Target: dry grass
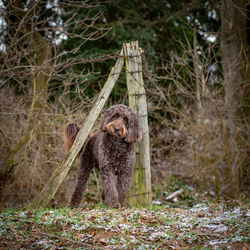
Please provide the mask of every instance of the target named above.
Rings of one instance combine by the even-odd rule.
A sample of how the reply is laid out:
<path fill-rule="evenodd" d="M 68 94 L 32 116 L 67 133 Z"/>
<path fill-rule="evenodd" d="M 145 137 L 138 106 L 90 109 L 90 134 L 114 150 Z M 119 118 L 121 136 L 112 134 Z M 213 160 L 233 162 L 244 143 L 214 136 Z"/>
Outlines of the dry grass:
<path fill-rule="evenodd" d="M 249 125 L 246 119 L 239 119 L 239 117 L 233 121 L 228 119 L 228 112 L 225 107 L 224 98 L 224 88 L 226 85 L 221 78 L 207 71 L 213 57 L 212 48 L 208 57 L 201 57 L 197 63 L 199 67 L 198 73 L 193 71 L 194 60 L 193 51 L 186 49 L 186 54 L 182 57 L 173 54 L 171 61 L 164 66 L 166 77 L 155 78 L 155 85 L 152 89 L 148 91 L 149 101 L 149 108 L 152 121 L 150 125 L 151 133 L 152 163 L 163 172 L 170 172 L 189 181 L 198 186 L 201 192 L 205 192 L 216 198 L 239 198 L 241 194 L 248 194 L 247 185 L 247 179 L 249 179 L 249 169 L 247 165 L 249 161 L 248 150 L 249 146 Z M 164 80 L 166 87 L 161 87 Z M 197 81 L 200 86 L 197 89 Z"/>
<path fill-rule="evenodd" d="M 97 40 L 105 35 L 111 29 L 107 27 L 100 28 L 99 22 L 103 17 L 99 3 L 92 4 L 87 1 L 73 1 L 52 2 L 47 6 L 40 2 L 25 5 L 21 5 L 14 1 L 6 1 L 2 7 L 1 17 L 3 21 L 2 30 L 2 47 L 0 51 L 1 68 L 0 87 L 1 108 L 0 113 L 0 148 L 1 152 L 0 159 L 0 194 L 2 206 L 15 206 L 29 203 L 37 194 L 48 180 L 52 172 L 63 158 L 65 153 L 61 133 L 64 124 L 70 120 L 82 123 L 92 103 L 84 90 L 89 87 L 90 74 L 92 79 L 96 75 L 91 67 L 83 67 L 87 63 L 93 66 L 94 62 L 89 59 L 84 60 L 78 57 L 79 50 L 89 41 Z M 72 187 L 72 173 L 65 180 L 55 198 L 54 204 L 65 204 L 69 198 Z M 73 45 L 77 38 L 77 47 L 71 46 L 63 46 L 63 42 L 70 38 Z M 84 17 L 77 20 L 73 18 L 80 12 L 85 12 Z M 45 13 L 50 13 L 47 17 L 41 19 L 33 17 L 41 17 Z M 104 61 L 103 57 L 94 61 Z"/>
<path fill-rule="evenodd" d="M 1 101 L 1 129 L 2 135 L 0 141 L 0 149 L 2 153 L 0 157 L 1 166 L 1 177 L 3 178 L 7 162 L 11 159 L 14 167 L 12 172 L 2 192 L 2 205 L 9 206 L 24 205 L 31 201 L 37 194 L 48 180 L 51 174 L 56 167 L 62 160 L 66 152 L 63 145 L 62 132 L 64 124 L 73 120 L 82 125 L 86 113 L 80 112 L 83 110 L 88 110 L 88 103 L 82 102 L 77 104 L 69 100 L 69 94 L 67 91 L 60 96 L 60 100 L 55 101 L 56 105 L 49 105 L 43 109 L 45 110 L 37 116 L 32 123 L 32 129 L 30 130 L 29 137 L 25 144 L 13 155 L 11 153 L 16 147 L 23 135 L 27 124 L 27 118 L 30 106 L 31 97 L 27 96 L 27 98 L 15 94 L 14 89 L 9 89 L 5 88 L 1 90 Z M 75 174 L 76 167 L 63 183 L 55 198 L 54 204 L 66 204 L 70 197 L 73 186 L 72 178 Z M 73 111 L 78 109 L 78 113 Z"/>

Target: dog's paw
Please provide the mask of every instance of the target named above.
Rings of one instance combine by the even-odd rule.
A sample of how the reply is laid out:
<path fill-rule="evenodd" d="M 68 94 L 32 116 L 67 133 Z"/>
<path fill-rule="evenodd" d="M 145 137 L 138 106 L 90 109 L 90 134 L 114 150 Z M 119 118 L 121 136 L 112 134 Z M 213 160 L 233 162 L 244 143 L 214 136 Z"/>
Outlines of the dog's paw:
<path fill-rule="evenodd" d="M 119 202 L 117 201 L 107 201 L 105 202 L 107 207 L 110 208 L 120 208 L 121 206 Z"/>
<path fill-rule="evenodd" d="M 119 202 L 115 203 L 112 205 L 112 208 L 120 208 L 121 206 Z"/>

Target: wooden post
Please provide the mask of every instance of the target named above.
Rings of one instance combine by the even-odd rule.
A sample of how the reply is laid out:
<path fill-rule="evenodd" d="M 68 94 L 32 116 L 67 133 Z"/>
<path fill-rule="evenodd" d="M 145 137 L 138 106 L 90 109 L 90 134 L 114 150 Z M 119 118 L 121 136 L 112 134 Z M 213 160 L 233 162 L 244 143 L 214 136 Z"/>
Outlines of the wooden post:
<path fill-rule="evenodd" d="M 142 70 L 141 47 L 140 49 L 138 45 L 138 41 L 128 43 L 123 45 L 123 52 L 125 57 L 126 69 L 126 77 L 129 99 L 129 105 L 138 115 L 143 137 L 141 143 L 138 145 L 136 145 L 136 163 L 132 185 L 129 196 L 129 203 L 132 205 L 141 205 L 145 206 L 150 204 L 152 199 L 151 184 L 150 158 L 149 145 L 149 134 L 148 123 L 147 108 L 146 95 L 143 81 Z"/>
<path fill-rule="evenodd" d="M 110 74 L 104 86 L 99 95 L 97 100 L 91 110 L 89 115 L 84 123 L 82 128 L 79 132 L 69 152 L 68 152 L 63 160 L 53 173 L 49 181 L 45 186 L 41 192 L 35 198 L 31 203 L 30 206 L 34 208 L 41 206 L 46 206 L 53 197 L 66 176 L 74 161 L 84 144 L 94 124 L 94 123 L 104 106 L 122 69 L 124 62 L 122 55 L 123 52 L 121 50 L 121 55 L 118 59 L 115 65 L 112 69 Z"/>

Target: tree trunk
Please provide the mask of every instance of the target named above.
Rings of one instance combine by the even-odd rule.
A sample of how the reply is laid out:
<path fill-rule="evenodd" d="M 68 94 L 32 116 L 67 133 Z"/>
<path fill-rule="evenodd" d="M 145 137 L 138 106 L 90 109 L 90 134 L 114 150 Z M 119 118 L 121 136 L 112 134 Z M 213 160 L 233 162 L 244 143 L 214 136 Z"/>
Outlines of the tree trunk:
<path fill-rule="evenodd" d="M 249 100 L 250 95 L 249 94 L 249 55 L 247 39 L 247 1 L 243 0 L 234 1 L 232 0 L 221 0 L 221 41 L 222 63 L 225 91 L 225 100 L 228 122 L 228 134 L 230 146 L 227 155 L 228 178 L 231 189 L 228 195 L 233 198 L 238 192 L 240 187 L 242 170 L 245 171 L 246 167 L 249 163 L 249 159 L 246 158 L 248 144 L 246 127 L 243 125 L 244 121 L 249 120 L 249 109 L 250 105 Z"/>
<path fill-rule="evenodd" d="M 5 169 L 0 186 L 0 194 L 14 169 L 18 164 L 15 160 L 16 153 L 29 141 L 32 130 L 36 127 L 35 122 L 38 116 L 46 106 L 47 99 L 48 83 L 50 68 L 51 50 L 49 44 L 42 36 L 38 31 L 34 30 L 26 19 L 29 19 L 29 17 L 25 15 L 25 11 L 23 9 L 22 1 L 18 0 L 9 2 L 6 8 L 7 16 L 9 16 L 8 39 L 10 43 L 15 43 L 15 38 L 19 38 L 24 33 L 26 34 L 26 38 L 22 42 L 28 44 L 27 50 L 26 63 L 31 62 L 29 61 L 36 62 L 32 65 L 26 65 L 28 66 L 32 66 L 31 69 L 34 69 L 34 73 L 32 75 L 32 86 L 33 90 L 32 103 L 29 112 L 26 125 L 25 133 L 17 144 L 11 147 L 8 155 L 6 159 Z M 12 27 L 14 23 L 19 28 L 17 29 Z"/>
<path fill-rule="evenodd" d="M 35 72 L 33 76 L 33 108 L 38 110 L 43 109 L 47 102 L 48 82 L 50 70 L 50 66 L 51 52 L 49 44 L 44 39 L 39 32 L 35 31 L 34 30 L 31 34 L 30 39 L 31 39 L 30 44 L 31 50 L 35 53 L 37 57 L 36 59 Z"/>

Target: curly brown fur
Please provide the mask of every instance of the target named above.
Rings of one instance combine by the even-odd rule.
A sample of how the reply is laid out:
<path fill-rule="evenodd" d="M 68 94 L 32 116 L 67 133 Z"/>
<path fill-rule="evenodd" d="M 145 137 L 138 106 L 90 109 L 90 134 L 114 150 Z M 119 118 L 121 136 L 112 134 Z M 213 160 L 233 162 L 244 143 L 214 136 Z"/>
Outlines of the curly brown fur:
<path fill-rule="evenodd" d="M 91 171 L 94 167 L 99 170 L 102 182 L 103 191 L 102 195 L 108 207 L 117 208 L 121 206 L 124 207 L 128 190 L 129 190 L 130 185 L 136 158 L 134 146 L 134 142 L 140 142 L 142 137 L 137 116 L 129 107 L 119 104 L 111 107 L 105 111 L 101 119 L 100 132 L 88 139 L 80 156 L 80 167 L 76 186 L 70 204 L 71 207 L 79 206 L 81 201 L 83 192 L 86 186 L 86 183 Z M 66 139 L 65 141 L 69 141 L 72 146 L 71 138 L 75 138 L 75 134 L 77 126 L 73 124 L 64 129 L 67 131 L 72 131 L 72 133 L 65 133 Z M 69 135 L 70 139 L 66 136 Z"/>

